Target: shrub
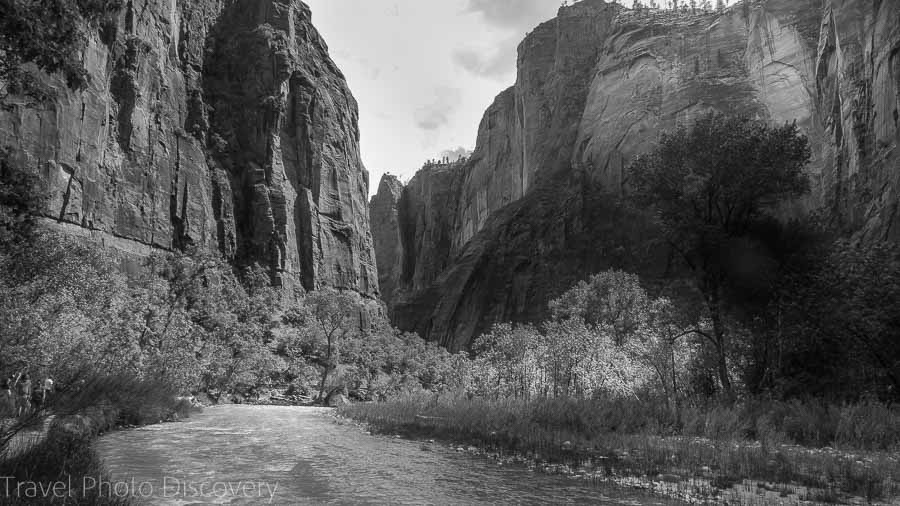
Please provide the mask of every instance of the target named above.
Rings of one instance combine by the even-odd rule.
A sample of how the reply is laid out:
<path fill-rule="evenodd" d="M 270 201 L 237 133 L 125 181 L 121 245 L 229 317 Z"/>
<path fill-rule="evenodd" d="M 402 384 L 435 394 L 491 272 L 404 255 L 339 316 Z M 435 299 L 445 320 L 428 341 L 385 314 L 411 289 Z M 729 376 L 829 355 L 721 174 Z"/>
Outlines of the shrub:
<path fill-rule="evenodd" d="M 128 505 L 130 501 L 101 494 L 99 490 L 89 488 L 82 490 L 77 487 L 85 482 L 85 478 L 109 480 L 101 461 L 92 446 L 92 435 L 67 430 L 60 424 L 55 424 L 44 439 L 28 450 L 0 461 L 0 475 L 11 478 L 9 482 L 9 489 L 14 491 L 16 483 L 31 482 L 51 485 L 70 476 L 75 490 L 70 490 L 71 496 L 62 501 L 54 501 L 53 504 L 89 504 L 101 506 Z M 8 505 L 31 504 L 38 502 L 33 499 L 18 497 L 4 497 L 3 503 Z"/>

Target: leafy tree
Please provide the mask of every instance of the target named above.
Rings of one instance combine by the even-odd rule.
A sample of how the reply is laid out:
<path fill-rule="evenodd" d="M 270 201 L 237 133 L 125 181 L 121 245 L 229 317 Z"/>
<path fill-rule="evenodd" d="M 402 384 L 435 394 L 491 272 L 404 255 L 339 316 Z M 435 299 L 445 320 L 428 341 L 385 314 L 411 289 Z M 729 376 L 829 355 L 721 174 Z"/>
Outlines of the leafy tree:
<path fill-rule="evenodd" d="M 609 270 L 593 276 L 587 281 L 582 281 L 549 304 L 551 313 L 555 319 L 579 318 L 590 326 L 605 325 L 611 328 L 616 343 L 621 345 L 635 332 L 639 323 L 638 319 L 650 302 L 646 293 L 641 286 L 637 275 L 621 271 Z"/>
<path fill-rule="evenodd" d="M 46 98 L 26 64 L 34 64 L 39 70 L 50 73 L 61 72 L 70 88 L 79 89 L 88 85 L 88 75 L 79 55 L 86 42 L 87 36 L 86 30 L 93 28 L 106 16 L 118 8 L 120 0 L 0 0 L 0 96 L 1 100 L 11 93 L 29 95 L 38 99 Z"/>
<path fill-rule="evenodd" d="M 287 314 L 284 319 L 285 323 L 300 331 L 313 334 L 318 342 L 317 359 L 322 369 L 319 387 L 319 400 L 324 403 L 326 399 L 325 390 L 329 376 L 338 366 L 342 343 L 360 332 L 359 314 L 362 309 L 357 298 L 348 292 L 341 292 L 328 288 L 306 294 L 300 306 Z"/>
<path fill-rule="evenodd" d="M 801 195 L 808 190 L 808 181 L 804 169 L 810 157 L 809 141 L 800 134 L 795 123 L 773 128 L 763 122 L 713 113 L 699 118 L 691 128 L 681 127 L 662 136 L 657 147 L 650 153 L 637 158 L 629 168 L 631 199 L 636 205 L 654 210 L 653 216 L 664 232 L 666 241 L 690 270 L 692 283 L 702 296 L 712 324 L 712 332 L 705 334 L 716 355 L 719 381 L 727 397 L 734 397 L 727 361 L 729 352 L 725 322 L 724 293 L 756 224 L 767 219 L 767 211 L 783 200 Z"/>
<path fill-rule="evenodd" d="M 674 413 L 679 393 L 678 382 L 683 382 L 695 354 L 692 340 L 699 331 L 700 325 L 684 325 L 683 320 L 669 300 L 663 298 L 651 299 L 635 274 L 611 270 L 592 276 L 588 281 L 580 283 L 550 303 L 551 312 L 556 321 L 573 320 L 583 323 L 589 332 L 585 334 L 576 330 L 568 330 L 570 336 L 582 336 L 590 342 L 580 353 L 589 358 L 596 366 L 606 370 L 603 378 L 598 377 L 594 382 L 598 387 L 620 394 L 633 395 L 636 390 L 650 381 L 645 372 L 651 372 L 658 381 L 659 391 L 663 393 Z"/>
<path fill-rule="evenodd" d="M 538 358 L 541 354 L 543 337 L 535 328 L 529 325 L 515 326 L 508 324 L 496 324 L 491 331 L 477 339 L 473 347 L 483 371 L 488 372 L 480 377 L 484 390 L 491 391 L 498 396 L 521 398 L 529 398 L 537 386 L 535 377 L 539 367 Z"/>

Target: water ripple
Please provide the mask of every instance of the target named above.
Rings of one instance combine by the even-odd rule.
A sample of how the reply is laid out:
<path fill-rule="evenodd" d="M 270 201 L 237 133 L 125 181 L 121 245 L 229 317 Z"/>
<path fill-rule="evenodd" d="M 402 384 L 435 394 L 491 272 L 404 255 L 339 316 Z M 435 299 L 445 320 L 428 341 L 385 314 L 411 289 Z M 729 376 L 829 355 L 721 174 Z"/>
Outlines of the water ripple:
<path fill-rule="evenodd" d="M 601 487 L 556 476 L 548 476 L 512 466 L 499 466 L 491 461 L 434 444 L 424 447 L 420 442 L 366 435 L 354 427 L 335 423 L 328 410 L 308 408 L 243 406 L 212 407 L 184 422 L 109 434 L 99 441 L 98 448 L 112 474 L 112 483 L 148 484 L 133 493 L 150 504 L 173 505 L 214 504 L 474 504 L 660 504 L 664 502 L 606 485 Z"/>

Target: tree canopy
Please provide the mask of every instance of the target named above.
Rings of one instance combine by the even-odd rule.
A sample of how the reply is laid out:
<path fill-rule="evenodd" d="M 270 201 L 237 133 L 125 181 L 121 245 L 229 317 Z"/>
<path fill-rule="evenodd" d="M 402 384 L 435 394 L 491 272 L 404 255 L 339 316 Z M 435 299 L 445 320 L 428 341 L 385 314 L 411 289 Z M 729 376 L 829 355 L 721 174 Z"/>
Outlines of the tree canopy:
<path fill-rule="evenodd" d="M 700 118 L 691 127 L 683 126 L 662 135 L 658 145 L 653 151 L 636 159 L 629 169 L 630 198 L 636 205 L 653 210 L 653 218 L 662 229 L 667 242 L 689 268 L 694 285 L 703 296 L 713 325 L 713 333 L 707 337 L 718 355 L 719 380 L 726 395 L 732 395 L 726 359 L 727 353 L 723 305 L 723 292 L 747 248 L 753 228 L 769 217 L 779 203 L 804 194 L 810 186 L 804 169 L 810 158 L 809 142 L 794 123 L 774 127 L 762 121 L 711 113 Z"/>

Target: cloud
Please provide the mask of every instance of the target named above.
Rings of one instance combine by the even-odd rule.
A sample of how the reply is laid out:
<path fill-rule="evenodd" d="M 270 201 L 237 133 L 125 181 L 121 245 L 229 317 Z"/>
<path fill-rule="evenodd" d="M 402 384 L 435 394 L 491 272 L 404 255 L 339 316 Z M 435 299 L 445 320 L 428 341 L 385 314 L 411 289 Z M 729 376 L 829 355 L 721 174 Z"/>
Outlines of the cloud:
<path fill-rule="evenodd" d="M 475 76 L 502 81 L 507 80 L 515 68 L 517 57 L 517 46 L 527 32 L 531 31 L 537 25 L 554 17 L 560 4 L 554 0 L 469 0 L 465 12 L 479 14 L 490 29 L 494 29 L 504 38 L 488 47 L 466 47 L 455 50 L 453 54 L 453 63 Z"/>
<path fill-rule="evenodd" d="M 491 49 L 487 50 L 483 49 L 465 48 L 454 51 L 453 56 L 453 63 L 470 73 L 477 76 L 501 81 L 506 80 L 516 67 L 518 38 L 509 38 Z"/>
<path fill-rule="evenodd" d="M 473 151 L 462 146 L 451 149 L 444 150 L 440 152 L 439 158 L 447 157 L 452 161 L 454 161 L 461 157 L 469 157 L 473 152 Z"/>
<path fill-rule="evenodd" d="M 427 131 L 435 131 L 448 124 L 451 113 L 459 107 L 461 103 L 462 94 L 461 89 L 445 87 L 440 87 L 435 90 L 435 98 L 428 104 L 420 107 L 415 111 L 414 116 L 415 124 L 421 129 Z"/>
<path fill-rule="evenodd" d="M 559 7 L 559 3 L 552 0 L 469 0 L 467 11 L 481 14 L 487 23 L 500 28 L 511 29 L 524 33 L 540 23 L 553 17 Z"/>

